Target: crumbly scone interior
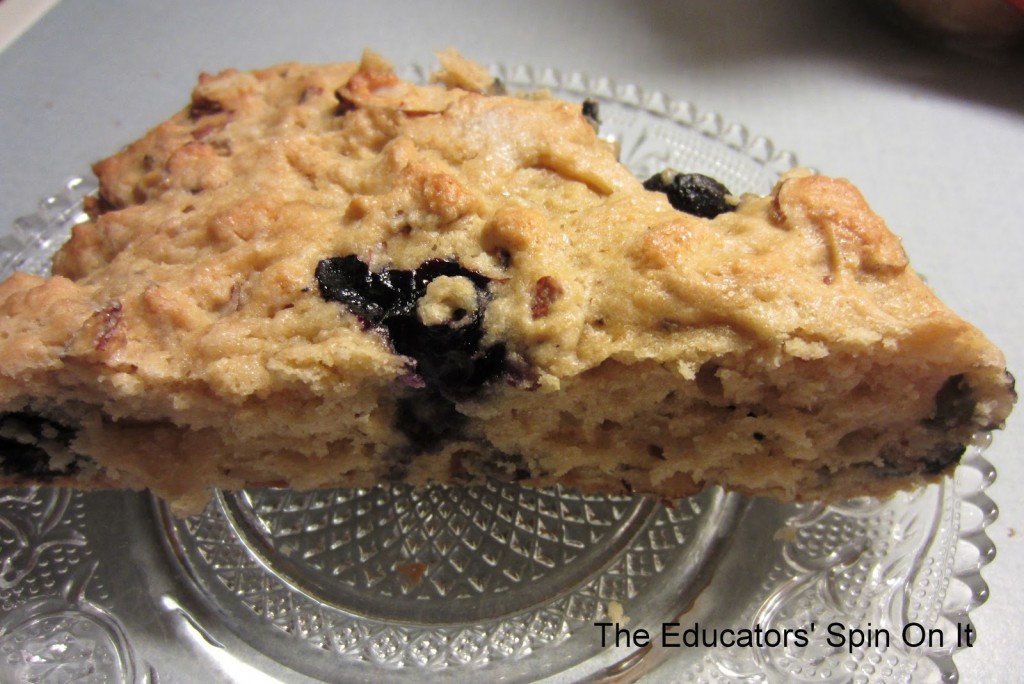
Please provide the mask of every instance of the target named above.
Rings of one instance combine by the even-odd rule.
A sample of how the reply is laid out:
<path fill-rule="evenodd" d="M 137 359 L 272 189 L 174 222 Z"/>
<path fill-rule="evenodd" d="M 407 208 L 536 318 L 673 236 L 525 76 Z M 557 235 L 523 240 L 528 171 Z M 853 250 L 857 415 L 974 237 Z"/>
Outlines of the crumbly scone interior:
<path fill-rule="evenodd" d="M 539 485 L 561 482 L 589 489 L 681 496 L 713 484 L 790 499 L 885 493 L 930 479 L 953 464 L 975 431 L 1001 425 L 1013 402 L 1002 356 L 982 335 L 943 306 L 911 270 L 898 240 L 846 181 L 795 173 L 784 178 L 767 197 L 744 196 L 735 211 L 708 220 L 674 210 L 662 194 L 645 191 L 575 105 L 551 99 L 496 94 L 485 71 L 447 52 L 438 85 L 416 86 L 400 81 L 386 62 L 369 53 L 361 64 L 287 65 L 251 73 L 229 71 L 200 79 L 190 106 L 117 155 L 95 165 L 101 188 L 92 221 L 81 224 L 55 258 L 52 279 L 19 274 L 0 285 L 0 409 L 10 416 L 0 427 L 30 443 L 62 426 L 74 432 L 65 445 L 82 456 L 73 473 L 51 467 L 50 481 L 88 486 L 149 487 L 184 511 L 200 507 L 209 488 L 365 486 L 388 480 L 467 482 L 480 475 L 508 476 Z M 484 346 L 502 345 L 505 372 L 479 390 L 428 406 L 416 421 L 458 423 L 426 448 L 403 414 L 423 393 L 415 362 L 396 352 L 385 331 L 321 294 L 314 274 L 322 260 L 352 255 L 374 272 L 413 270 L 446 259 L 489 282 L 479 303 Z M 443 324 L 474 292 L 455 275 L 432 281 L 417 314 L 424 324 Z"/>

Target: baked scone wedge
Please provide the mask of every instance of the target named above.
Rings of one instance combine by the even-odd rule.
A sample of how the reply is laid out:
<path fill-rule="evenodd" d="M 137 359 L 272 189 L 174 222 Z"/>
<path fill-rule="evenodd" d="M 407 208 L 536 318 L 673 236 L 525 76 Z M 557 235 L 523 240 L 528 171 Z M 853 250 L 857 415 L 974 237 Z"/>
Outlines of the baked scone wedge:
<path fill-rule="evenodd" d="M 150 489 L 182 512 L 200 509 L 212 488 L 368 486 L 390 481 L 469 483 L 480 477 L 509 477 L 537 486 L 559 483 L 591 491 L 647 493 L 673 499 L 713 485 L 788 500 L 884 495 L 933 480 L 952 469 L 975 433 L 1003 425 L 1016 395 L 1002 355 L 983 335 L 944 306 L 911 269 L 900 243 L 849 182 L 798 172 L 785 176 L 768 196 L 731 197 L 706 179 L 664 176 L 642 184 L 595 132 L 593 108 L 536 96 L 505 96 L 484 70 L 449 51 L 435 85 L 402 82 L 384 60 L 368 52 L 360 64 L 300 65 L 201 77 L 188 107 L 121 152 L 95 165 L 100 187 L 91 214 L 54 258 L 52 277 L 17 274 L 0 285 L 0 482 Z"/>

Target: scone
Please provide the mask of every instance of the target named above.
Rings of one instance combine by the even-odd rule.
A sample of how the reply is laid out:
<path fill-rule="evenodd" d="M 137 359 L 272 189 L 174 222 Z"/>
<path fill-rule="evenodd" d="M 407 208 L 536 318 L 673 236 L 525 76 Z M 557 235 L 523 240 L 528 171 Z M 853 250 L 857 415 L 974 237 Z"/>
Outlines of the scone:
<path fill-rule="evenodd" d="M 1015 398 L 1003 356 L 984 336 L 941 304 L 910 268 L 900 242 L 847 181 L 799 173 L 784 176 L 769 195 L 734 197 L 710 178 L 670 173 L 643 182 L 617 161 L 615 150 L 595 133 L 596 108 L 537 96 L 510 96 L 481 68 L 448 51 L 435 85 L 403 83 L 384 60 L 367 52 L 361 64 L 300 65 L 201 76 L 189 106 L 118 154 L 94 165 L 101 191 L 54 260 L 52 277 L 17 274 L 0 285 L 0 483 L 40 482 L 86 488 L 149 488 L 183 512 L 201 508 L 212 488 L 369 486 L 394 481 L 468 484 L 484 477 L 513 478 L 527 484 L 680 497 L 713 485 L 788 500 L 884 495 L 933 480 L 952 469 L 974 434 L 1002 426 Z"/>

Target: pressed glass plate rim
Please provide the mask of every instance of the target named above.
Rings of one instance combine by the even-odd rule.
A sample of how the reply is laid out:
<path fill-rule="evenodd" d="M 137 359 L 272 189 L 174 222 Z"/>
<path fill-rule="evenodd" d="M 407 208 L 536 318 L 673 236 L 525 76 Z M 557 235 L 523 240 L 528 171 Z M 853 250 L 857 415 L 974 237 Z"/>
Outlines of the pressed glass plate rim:
<path fill-rule="evenodd" d="M 778 175 L 798 165 L 794 153 L 777 149 L 768 138 L 750 133 L 745 126 L 728 121 L 716 113 L 703 111 L 691 102 L 670 97 L 661 91 L 644 89 L 631 83 L 619 83 L 609 78 L 589 76 L 579 71 L 562 72 L 556 69 L 519 65 L 508 67 L 495 63 L 491 71 L 507 85 L 532 88 L 549 88 L 582 97 L 597 97 L 648 112 L 692 130 L 743 154 Z M 986 531 L 999 514 L 996 504 L 985 492 L 996 478 L 996 469 L 980 454 L 990 439 L 986 435 L 967 453 L 958 472 L 964 476 L 945 483 L 957 497 L 961 522 L 968 517 L 976 522 L 970 528 L 959 525 L 950 585 L 940 615 L 951 622 L 969 623 L 969 613 L 988 601 L 989 591 L 981 570 L 995 558 L 995 545 Z M 92 179 L 76 176 L 67 180 L 60 191 L 41 200 L 35 212 L 17 219 L 10 234 L 0 236 L 0 255 L 5 274 L 20 269 L 38 270 L 39 264 L 25 263 L 40 250 L 49 249 L 65 236 L 52 234 L 54 228 L 68 224 L 81 214 L 83 198 L 96 190 L 96 183 Z M 944 681 L 957 681 L 958 673 L 953 658 L 960 647 L 954 646 L 948 655 L 928 653 Z M 427 68 L 413 65 L 407 69 L 406 76 L 423 80 L 430 73 Z"/>

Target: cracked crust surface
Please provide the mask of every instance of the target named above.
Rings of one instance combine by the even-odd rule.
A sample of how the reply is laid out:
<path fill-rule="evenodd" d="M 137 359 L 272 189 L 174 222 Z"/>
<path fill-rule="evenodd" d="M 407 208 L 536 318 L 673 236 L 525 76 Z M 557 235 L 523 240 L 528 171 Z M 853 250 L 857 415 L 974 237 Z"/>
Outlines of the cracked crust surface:
<path fill-rule="evenodd" d="M 790 500 L 887 493 L 926 482 L 953 467 L 974 432 L 1001 426 L 1015 399 L 1001 352 L 936 299 L 909 266 L 900 242 L 847 181 L 795 172 L 783 178 L 768 196 L 743 196 L 735 210 L 708 220 L 678 211 L 624 168 L 575 103 L 495 94 L 486 71 L 447 52 L 437 85 L 403 83 L 380 57 L 368 53 L 360 64 L 300 65 L 201 76 L 189 106 L 121 152 L 95 165 L 101 193 L 54 260 L 52 278 L 17 274 L 0 285 L 0 436 L 6 449 L 0 482 L 44 481 L 82 487 L 148 487 L 183 511 L 200 508 L 211 488 L 365 486 L 387 479 L 461 483 L 482 475 L 509 476 L 537 485 L 564 483 L 591 490 L 644 492 L 674 498 L 714 484 Z M 478 392 L 421 410 L 422 382 L 410 357 L 396 353 L 387 334 L 337 302 L 323 299 L 314 275 L 321 260 L 351 254 L 375 272 L 415 269 L 433 260 L 449 260 L 489 281 L 480 311 L 484 345 L 505 352 L 503 372 Z M 473 287 L 445 275 L 420 302 L 425 325 L 442 325 L 472 299 Z M 47 458 L 46 440 L 59 432 L 77 457 L 75 469 L 19 469 L 16 463 Z M 408 425 L 410 405 L 418 421 L 452 423 L 441 442 L 424 448 Z"/>

